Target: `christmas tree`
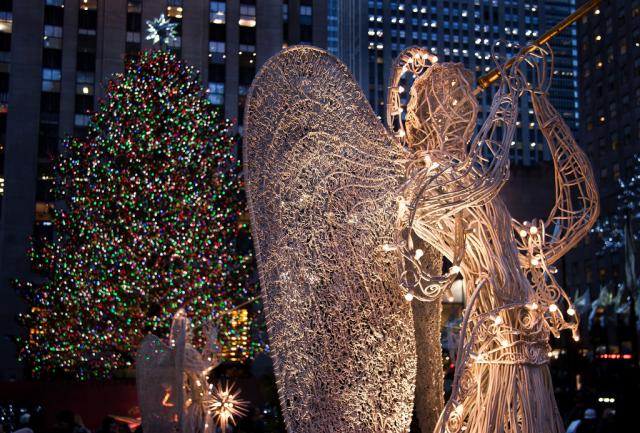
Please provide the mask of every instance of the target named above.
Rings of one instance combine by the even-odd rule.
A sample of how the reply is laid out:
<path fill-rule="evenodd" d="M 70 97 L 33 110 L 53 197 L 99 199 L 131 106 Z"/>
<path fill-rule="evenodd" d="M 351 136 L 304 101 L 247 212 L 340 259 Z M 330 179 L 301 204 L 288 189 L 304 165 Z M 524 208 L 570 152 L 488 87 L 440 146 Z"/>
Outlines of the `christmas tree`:
<path fill-rule="evenodd" d="M 20 319 L 29 330 L 29 336 L 19 340 L 20 358 L 28 363 L 35 377 L 69 375 L 84 378 L 105 376 L 114 370 L 131 366 L 137 346 L 144 335 L 151 332 L 162 337 L 168 335 L 171 318 L 178 308 L 184 308 L 194 322 L 194 342 L 203 344 L 201 329 L 204 321 L 213 319 L 219 323 L 221 345 L 238 360 L 250 356 L 260 343 L 247 337 L 248 321 L 238 327 L 236 314 L 227 314 L 251 300 L 257 289 L 251 284 L 254 262 L 250 251 L 241 252 L 239 238 L 247 228 L 239 219 L 243 210 L 238 160 L 233 156 L 234 141 L 228 134 L 230 125 L 219 118 L 199 84 L 197 74 L 168 51 L 156 50 L 143 53 L 126 65 L 125 72 L 109 82 L 105 99 L 93 118 L 87 138 L 66 140 L 66 151 L 57 164 L 55 188 L 59 201 L 53 220 L 55 239 L 32 252 L 33 266 L 47 276 L 42 283 L 17 282 L 30 308 Z"/>

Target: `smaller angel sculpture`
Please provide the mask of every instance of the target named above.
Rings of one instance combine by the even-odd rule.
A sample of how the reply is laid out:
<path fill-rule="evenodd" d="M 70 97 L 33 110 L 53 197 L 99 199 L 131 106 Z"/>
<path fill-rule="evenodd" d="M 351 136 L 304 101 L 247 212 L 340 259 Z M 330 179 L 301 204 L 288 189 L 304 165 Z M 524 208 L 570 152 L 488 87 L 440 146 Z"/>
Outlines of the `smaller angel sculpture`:
<path fill-rule="evenodd" d="M 246 413 L 246 401 L 239 399 L 239 390 L 234 390 L 234 384 L 230 383 L 215 386 L 208 384 L 208 373 L 220 364 L 217 328 L 209 324 L 205 325 L 206 345 L 201 353 L 192 344 L 192 325 L 184 310 L 180 308 L 173 317 L 168 345 L 152 333 L 146 336 L 143 340 L 138 351 L 136 369 L 138 394 L 142 415 L 143 428 L 145 432 L 156 433 L 178 432 L 185 433 L 214 433 L 217 426 L 225 433 L 229 424 L 233 424 L 236 417 L 240 417 Z"/>

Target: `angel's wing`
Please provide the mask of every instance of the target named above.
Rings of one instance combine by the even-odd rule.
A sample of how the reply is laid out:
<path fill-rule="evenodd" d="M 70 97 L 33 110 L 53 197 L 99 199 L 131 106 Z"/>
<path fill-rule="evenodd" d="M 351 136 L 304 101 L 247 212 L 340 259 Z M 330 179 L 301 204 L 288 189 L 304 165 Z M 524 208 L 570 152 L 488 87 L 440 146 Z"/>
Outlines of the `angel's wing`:
<path fill-rule="evenodd" d="M 397 284 L 394 255 L 382 246 L 391 243 L 398 206 L 395 194 L 403 178 L 402 152 L 376 117 L 358 86 L 344 65 L 334 57 L 319 49 L 300 46 L 283 51 L 267 62 L 254 81 L 247 101 L 244 151 L 248 198 L 270 340 L 281 402 L 289 432 L 404 432 L 408 430 L 412 412 L 416 363 L 411 311 Z"/>
<path fill-rule="evenodd" d="M 174 431 L 177 426 L 176 419 L 178 412 L 177 396 L 183 391 L 176 383 L 174 351 L 156 336 L 150 334 L 144 338 L 139 348 L 136 361 L 136 380 L 138 395 L 142 416 L 143 428 L 145 432 L 154 433 L 161 433 Z"/>

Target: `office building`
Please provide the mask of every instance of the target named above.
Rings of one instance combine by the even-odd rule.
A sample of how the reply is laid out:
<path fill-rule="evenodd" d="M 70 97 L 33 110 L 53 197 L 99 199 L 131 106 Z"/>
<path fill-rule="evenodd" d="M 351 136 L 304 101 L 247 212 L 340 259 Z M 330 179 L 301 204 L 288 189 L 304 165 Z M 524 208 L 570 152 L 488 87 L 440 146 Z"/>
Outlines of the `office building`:
<path fill-rule="evenodd" d="M 479 76 L 493 68 L 495 64 L 491 56 L 491 50 L 499 39 L 514 44 L 530 43 L 558 21 L 571 13 L 574 7 L 574 0 L 543 1 L 487 0 L 414 1 L 390 0 L 346 0 L 341 2 L 338 13 L 340 20 L 340 56 L 351 69 L 377 113 L 384 119 L 384 105 L 392 62 L 404 48 L 414 45 L 428 48 L 443 62 L 459 62 Z M 577 118 L 575 73 L 576 67 L 575 30 L 570 30 L 553 42 L 557 57 L 555 77 L 562 77 L 555 81 L 551 94 L 571 126 L 575 128 Z M 535 126 L 531 104 L 526 97 L 521 102 L 521 117 L 515 140 L 512 144 L 511 158 L 518 165 L 531 166 L 541 161 L 549 161 L 550 157 Z M 493 96 L 494 89 L 489 89 L 480 95 L 481 107 L 488 107 Z M 503 45 L 497 51 L 503 55 L 515 48 Z"/>
<path fill-rule="evenodd" d="M 8 279 L 30 276 L 30 265 L 27 253 L 31 237 L 51 236 L 50 218 L 52 202 L 52 159 L 60 150 L 61 138 L 69 134 L 82 135 L 86 133 L 91 114 L 104 92 L 104 84 L 112 74 L 122 71 L 125 59 L 141 50 L 153 48 L 151 41 L 146 39 L 146 22 L 164 14 L 177 23 L 179 36 L 170 48 L 177 51 L 185 61 L 200 70 L 202 82 L 209 90 L 209 99 L 240 126 L 246 95 L 257 68 L 284 46 L 306 43 L 327 47 L 327 3 L 323 0 L 55 0 L 0 0 L 0 162 L 1 217 L 0 222 L 0 324 L 0 380 L 20 375 L 11 338 L 21 332 L 15 317 L 23 307 Z"/>
<path fill-rule="evenodd" d="M 611 0 L 601 4 L 596 12 L 585 17 L 578 24 L 580 120 L 578 139 L 592 162 L 601 198 L 601 217 L 607 217 L 616 213 L 618 204 L 619 180 L 626 180 L 632 175 L 636 162 L 634 157 L 640 150 L 640 0 Z M 602 243 L 597 234 L 591 234 L 567 258 L 566 266 L 569 284 L 582 292 L 589 289 L 595 297 L 601 287 L 609 283 L 617 284 L 625 281 L 624 251 L 599 253 Z"/>

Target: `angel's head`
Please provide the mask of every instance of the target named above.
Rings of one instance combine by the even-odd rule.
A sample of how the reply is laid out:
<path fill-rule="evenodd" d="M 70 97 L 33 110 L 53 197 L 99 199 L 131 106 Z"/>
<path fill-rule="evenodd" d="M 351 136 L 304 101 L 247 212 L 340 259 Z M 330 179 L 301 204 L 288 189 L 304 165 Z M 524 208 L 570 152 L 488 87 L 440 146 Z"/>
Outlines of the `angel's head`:
<path fill-rule="evenodd" d="M 407 143 L 411 149 L 431 151 L 440 150 L 451 154 L 460 159 L 464 158 L 468 143 L 475 129 L 478 110 L 478 104 L 472 90 L 473 74 L 460 64 L 448 63 L 437 63 L 430 66 L 425 73 L 417 77 L 411 89 L 405 124 Z"/>

